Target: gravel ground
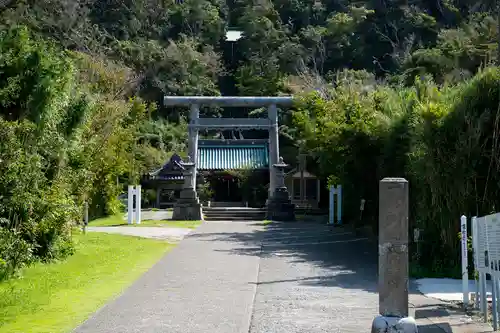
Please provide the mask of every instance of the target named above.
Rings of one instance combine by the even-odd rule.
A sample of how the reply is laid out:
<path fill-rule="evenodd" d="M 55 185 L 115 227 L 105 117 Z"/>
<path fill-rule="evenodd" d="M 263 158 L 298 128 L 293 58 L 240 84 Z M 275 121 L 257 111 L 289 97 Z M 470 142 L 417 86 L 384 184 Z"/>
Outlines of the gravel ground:
<path fill-rule="evenodd" d="M 173 241 L 179 241 L 181 240 L 192 231 L 192 229 L 184 228 L 155 227 L 131 227 L 127 226 L 105 227 L 93 227 L 91 226 L 86 228 L 87 231 L 92 232 L 97 232 L 112 233 L 133 236 L 149 238 L 172 240 Z"/>
<path fill-rule="evenodd" d="M 350 233 L 338 229 L 330 230 L 326 226 L 296 225 L 280 225 L 269 231 L 264 238 L 262 258 L 260 265 L 258 285 L 250 333 L 277 333 L 356 332 L 368 332 L 374 317 L 378 311 L 378 296 L 376 292 L 377 248 L 364 239 L 356 237 Z"/>

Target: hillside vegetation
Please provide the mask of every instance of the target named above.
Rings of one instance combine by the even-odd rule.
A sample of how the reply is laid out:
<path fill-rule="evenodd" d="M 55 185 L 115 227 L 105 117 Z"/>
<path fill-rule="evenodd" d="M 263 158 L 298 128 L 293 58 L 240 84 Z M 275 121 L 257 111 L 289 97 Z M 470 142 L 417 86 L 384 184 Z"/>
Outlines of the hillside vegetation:
<path fill-rule="evenodd" d="M 411 226 L 424 229 L 421 253 L 412 252 L 412 266 L 415 274 L 456 276 L 459 259 L 457 235 L 460 215 L 483 215 L 498 210 L 499 166 L 498 142 L 500 69 L 494 66 L 498 60 L 498 24 L 493 1 L 474 2 L 458 0 L 415 1 L 245 0 L 220 1 L 194 0 L 13 0 L 0 3 L 0 277 L 6 277 L 35 260 L 48 260 L 72 254 L 71 225 L 80 220 L 82 205 L 88 199 L 93 217 L 116 213 L 119 208 L 117 197 L 125 184 L 138 178 L 141 173 L 163 163 L 170 152 L 186 152 L 186 110 L 162 108 L 160 99 L 166 95 L 266 95 L 295 94 L 299 100 L 293 108 L 280 113 L 281 150 L 286 162 L 293 164 L 299 151 L 309 151 L 308 168 L 330 183 L 341 183 L 345 189 L 345 221 L 357 221 L 360 199 L 367 199 L 363 223 L 377 227 L 378 180 L 387 175 L 409 178 L 411 194 Z M 249 110 L 203 109 L 202 115 L 248 116 Z M 243 31 L 245 37 L 234 43 L 225 41 L 225 32 L 230 28 Z"/>

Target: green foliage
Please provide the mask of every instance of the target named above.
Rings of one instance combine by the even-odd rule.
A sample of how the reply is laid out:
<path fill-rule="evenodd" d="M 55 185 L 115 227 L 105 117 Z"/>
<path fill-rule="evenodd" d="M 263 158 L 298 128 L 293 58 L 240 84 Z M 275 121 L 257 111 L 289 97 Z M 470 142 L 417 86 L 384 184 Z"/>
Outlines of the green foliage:
<path fill-rule="evenodd" d="M 301 96 L 294 109 L 280 111 L 280 149 L 287 163 L 293 164 L 300 150 L 310 152 L 308 169 L 330 183 L 344 184 L 346 220 L 358 218 L 359 199 L 366 199 L 365 220 L 376 228 L 379 178 L 386 176 L 406 176 L 412 184 L 412 224 L 425 228 L 428 245 L 418 258 L 422 271 L 454 272 L 456 246 L 452 237 L 458 215 L 465 213 L 483 214 L 496 210 L 496 111 L 498 107 L 496 69 L 481 70 L 498 61 L 498 24 L 495 1 L 412 2 L 411 6 L 370 0 L 352 2 L 301 0 L 239 0 L 235 1 L 205 0 L 164 1 L 160 0 L 34 0 L 7 1 L 0 9 L 0 217 L 5 230 L 17 231 L 37 260 L 71 253 L 67 225 L 79 220 L 83 200 L 89 200 L 91 217 L 118 212 L 122 207 L 117 198 L 127 181 L 136 181 L 143 173 L 159 167 L 172 152 L 186 154 L 188 108 L 167 109 L 161 106 L 163 95 L 274 95 L 294 93 Z M 259 113 L 245 108 L 221 110 L 201 108 L 202 116 L 248 117 Z M 243 31 L 243 38 L 235 42 L 224 41 L 228 28 Z M 439 261 L 426 251 L 444 253 Z"/>
<path fill-rule="evenodd" d="M 50 44 L 31 36 L 26 27 L 14 27 L 0 34 L 0 93 L 2 100 L 0 111 L 0 237 L 0 278 L 5 278 L 33 260 L 50 260 L 70 255 L 74 252 L 70 232 L 73 224 L 80 222 L 83 200 L 90 202 L 90 216 L 96 216 L 118 212 L 121 205 L 117 198 L 122 191 L 122 184 L 117 183 L 117 178 L 137 179 L 147 163 L 159 153 L 147 143 L 139 143 L 139 128 L 150 112 L 147 105 L 135 97 L 127 101 L 114 100 L 120 90 L 117 80 L 123 79 L 125 71 L 116 71 L 98 61 L 94 62 L 86 56 L 73 53 L 71 57 Z"/>
<path fill-rule="evenodd" d="M 345 200 L 344 212 L 346 221 L 358 220 L 360 199 L 366 199 L 363 223 L 370 224 L 377 230 L 378 211 L 378 181 L 385 177 L 406 177 L 410 184 L 410 216 L 411 230 L 416 227 L 423 230 L 419 253 L 413 254 L 415 273 L 436 276 L 454 276 L 460 269 L 459 245 L 456 235 L 460 228 L 460 215 L 481 216 L 498 211 L 500 194 L 498 187 L 500 170 L 498 136 L 499 127 L 500 67 L 492 67 L 485 70 L 466 83 L 451 87 L 439 87 L 430 78 L 417 78 L 410 88 L 392 88 L 380 85 L 370 92 L 352 83 L 340 82 L 329 94 L 330 100 L 323 99 L 316 93 L 304 95 L 294 108 L 292 125 L 295 137 L 318 161 L 318 173 L 328 180 L 328 185 L 343 184 Z"/>
<path fill-rule="evenodd" d="M 22 239 L 22 235 L 15 231 L 6 229 L 2 226 L 0 229 L 0 280 L 10 277 L 18 271 L 18 269 L 31 262 L 32 260 L 32 249 L 29 243 Z"/>
<path fill-rule="evenodd" d="M 210 186 L 210 182 L 206 182 L 197 187 L 197 192 L 201 201 L 204 202 L 210 201 L 213 197 L 214 192 L 213 191 Z"/>

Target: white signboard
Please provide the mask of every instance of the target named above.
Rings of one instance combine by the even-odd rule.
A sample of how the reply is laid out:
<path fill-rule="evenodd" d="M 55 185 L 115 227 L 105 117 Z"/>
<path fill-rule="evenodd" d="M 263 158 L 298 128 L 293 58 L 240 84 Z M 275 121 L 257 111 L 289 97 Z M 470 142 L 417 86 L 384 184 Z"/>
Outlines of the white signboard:
<path fill-rule="evenodd" d="M 478 262 L 476 264 L 479 271 L 492 274 L 500 277 L 500 213 L 499 213 L 476 218 L 476 221 L 474 230 L 477 234 L 474 238 L 474 249 L 477 253 Z"/>

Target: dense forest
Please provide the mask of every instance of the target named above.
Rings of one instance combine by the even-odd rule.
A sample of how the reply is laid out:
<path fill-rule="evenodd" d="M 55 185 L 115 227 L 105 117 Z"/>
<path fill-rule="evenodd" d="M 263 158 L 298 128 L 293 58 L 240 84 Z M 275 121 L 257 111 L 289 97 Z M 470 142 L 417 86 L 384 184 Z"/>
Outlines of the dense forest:
<path fill-rule="evenodd" d="M 341 183 L 345 189 L 345 220 L 377 227 L 378 180 L 386 176 L 405 176 L 411 183 L 411 227 L 423 228 L 420 252 L 412 251 L 413 274 L 432 276 L 457 276 L 460 262 L 457 237 L 460 215 L 484 215 L 498 210 L 500 191 L 499 127 L 500 67 L 494 67 L 499 60 L 497 6 L 493 1 L 435 0 L 402 1 L 392 0 L 230 0 L 9 0 L 0 2 L 0 280 L 33 261 L 59 258 L 72 254 L 71 226 L 80 221 L 83 201 L 90 202 L 91 216 L 116 213 L 120 208 L 118 197 L 126 183 L 136 181 L 142 173 L 162 164 L 171 152 L 186 152 L 186 109 L 165 109 L 161 104 L 163 95 L 268 95 L 293 94 L 298 99 L 295 107 L 280 112 L 280 139 L 283 158 L 293 165 L 298 153 L 308 151 L 308 168 L 330 183 Z M 230 115 L 244 117 L 252 110 L 203 110 L 202 116 Z M 242 30 L 243 38 L 234 42 L 225 40 L 227 30 Z M 366 215 L 358 222 L 360 199 L 366 199 Z"/>

